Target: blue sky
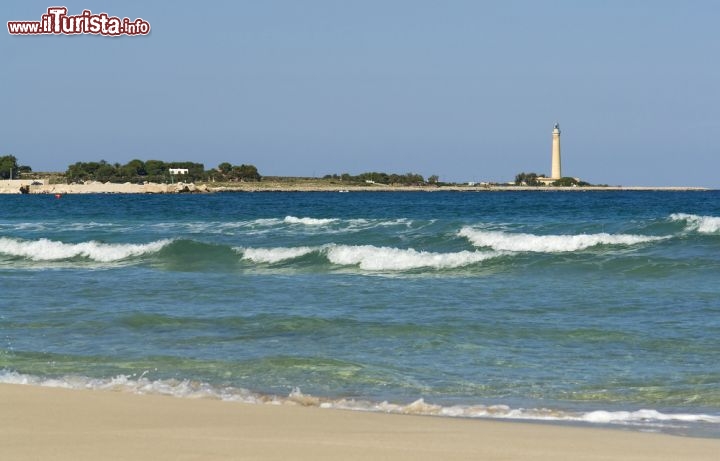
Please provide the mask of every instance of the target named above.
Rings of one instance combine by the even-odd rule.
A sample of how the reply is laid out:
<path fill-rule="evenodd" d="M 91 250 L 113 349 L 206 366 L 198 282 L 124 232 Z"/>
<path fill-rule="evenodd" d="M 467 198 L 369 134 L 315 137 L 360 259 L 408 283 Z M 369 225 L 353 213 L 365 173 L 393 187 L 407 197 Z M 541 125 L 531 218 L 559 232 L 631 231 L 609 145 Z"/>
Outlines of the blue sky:
<path fill-rule="evenodd" d="M 77 161 L 126 162 L 134 158 L 203 162 L 208 169 L 222 162 L 255 164 L 263 175 L 320 176 L 333 173 L 376 171 L 438 175 L 445 181 L 509 181 L 519 172 L 549 173 L 551 130 L 557 120 L 562 128 L 563 173 L 595 183 L 631 185 L 693 185 L 720 188 L 720 1 L 574 1 L 276 0 L 184 2 L 102 1 L 47 2 L 10 0 L 0 10 L 4 30 L 0 37 L 0 155 L 11 154 L 37 171 L 60 170 Z M 79 15 L 84 8 L 114 16 L 145 19 L 152 25 L 151 35 L 115 38 L 96 36 L 10 36 L 4 23 L 11 20 L 38 20 L 48 7 L 58 4 Z"/>

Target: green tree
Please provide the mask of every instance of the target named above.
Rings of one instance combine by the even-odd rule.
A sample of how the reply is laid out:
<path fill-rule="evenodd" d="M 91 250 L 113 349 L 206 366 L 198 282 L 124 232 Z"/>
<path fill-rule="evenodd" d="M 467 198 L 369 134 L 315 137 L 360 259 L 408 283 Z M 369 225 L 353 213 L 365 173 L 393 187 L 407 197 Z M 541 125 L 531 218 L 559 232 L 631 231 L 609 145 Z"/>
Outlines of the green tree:
<path fill-rule="evenodd" d="M 387 173 L 379 172 L 367 172 L 359 175 L 356 177 L 361 181 L 372 181 L 376 183 L 385 184 L 389 184 L 391 181 L 391 177 Z"/>
<path fill-rule="evenodd" d="M 228 175 L 231 171 L 233 167 L 232 166 L 229 162 L 224 162 L 219 164 L 217 169 L 224 175 Z"/>
<path fill-rule="evenodd" d="M 145 163 L 145 170 L 147 175 L 154 178 L 152 179 L 163 178 L 167 171 L 167 167 L 164 161 L 157 160 L 147 160 Z"/>
<path fill-rule="evenodd" d="M 0 179 L 14 179 L 18 178 L 18 166 L 16 157 L 12 155 L 7 155 L 0 157 Z"/>
<path fill-rule="evenodd" d="M 69 166 L 65 174 L 67 181 L 74 182 L 83 181 L 91 177 L 85 167 L 86 164 L 82 162 L 77 162 L 74 164 Z"/>
<path fill-rule="evenodd" d="M 147 175 L 145 168 L 145 164 L 143 161 L 136 159 L 129 161 L 128 163 L 117 168 L 117 179 L 124 181 L 136 181 L 139 177 L 143 177 Z"/>
<path fill-rule="evenodd" d="M 103 160 L 98 167 L 94 175 L 94 179 L 98 181 L 105 182 L 112 181 L 118 173 L 117 168 L 113 165 L 109 164 Z"/>
<path fill-rule="evenodd" d="M 405 184 L 412 185 L 418 185 L 426 183 L 422 175 L 414 173 L 407 173 L 405 176 Z"/>
<path fill-rule="evenodd" d="M 558 187 L 570 187 L 577 186 L 579 182 L 575 179 L 571 177 L 563 177 L 553 182 L 552 185 Z"/>
<path fill-rule="evenodd" d="M 145 167 L 145 163 L 141 160 L 137 159 L 133 159 L 124 166 L 127 170 L 132 171 L 134 175 L 139 176 L 143 176 L 147 175 Z"/>
<path fill-rule="evenodd" d="M 103 160 L 100 162 L 87 162 L 83 163 L 83 166 L 88 175 L 89 179 L 96 179 L 96 174 L 99 168 L 103 165 L 107 163 Z"/>
<path fill-rule="evenodd" d="M 229 178 L 234 180 L 251 181 L 260 181 L 261 178 L 256 167 L 252 165 L 247 165 L 243 164 L 239 166 L 233 166 L 229 174 Z"/>
<path fill-rule="evenodd" d="M 526 173 L 522 172 L 515 176 L 515 184 L 519 186 L 524 186 L 522 185 L 531 186 L 538 186 L 542 184 L 536 179 L 540 176 L 536 173 Z"/>

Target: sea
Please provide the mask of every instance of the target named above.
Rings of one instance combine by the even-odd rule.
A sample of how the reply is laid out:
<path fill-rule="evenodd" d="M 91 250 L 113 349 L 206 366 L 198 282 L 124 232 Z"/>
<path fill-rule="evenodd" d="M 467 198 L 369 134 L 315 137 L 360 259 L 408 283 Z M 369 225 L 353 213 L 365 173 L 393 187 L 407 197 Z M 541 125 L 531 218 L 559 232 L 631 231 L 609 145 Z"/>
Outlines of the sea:
<path fill-rule="evenodd" d="M 442 417 L 537 421 L 720 438 L 720 191 L 436 192 L 273 192 L 155 195 L 2 195 L 0 199 L 0 383 L 216 399 L 263 404 L 281 404 Z"/>

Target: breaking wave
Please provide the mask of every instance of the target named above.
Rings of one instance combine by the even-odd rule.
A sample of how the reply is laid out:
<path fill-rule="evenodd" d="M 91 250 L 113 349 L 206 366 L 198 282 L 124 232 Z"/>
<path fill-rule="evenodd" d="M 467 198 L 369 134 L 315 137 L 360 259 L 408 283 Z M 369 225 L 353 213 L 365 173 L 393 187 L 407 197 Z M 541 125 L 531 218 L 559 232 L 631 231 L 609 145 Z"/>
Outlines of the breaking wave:
<path fill-rule="evenodd" d="M 600 245 L 634 245 L 667 239 L 668 237 L 622 234 L 610 234 L 606 233 L 569 235 L 538 235 L 522 233 L 509 233 L 498 231 L 484 231 L 469 227 L 463 227 L 457 235 L 467 238 L 475 247 L 488 247 L 500 251 L 527 252 L 542 252 L 553 253 L 577 251 Z"/>
<path fill-rule="evenodd" d="M 676 222 L 685 222 L 687 227 L 685 228 L 690 231 L 695 231 L 704 234 L 709 234 L 720 233 L 720 217 L 707 216 L 703 216 L 681 213 L 677 213 L 670 215 L 670 220 Z"/>
<path fill-rule="evenodd" d="M 267 263 L 271 264 L 300 257 L 311 253 L 317 250 L 317 248 L 307 247 L 281 248 L 257 248 L 235 249 L 237 251 L 242 253 L 244 259 L 259 263 Z"/>
<path fill-rule="evenodd" d="M 145 244 L 109 244 L 92 241 L 77 243 L 66 243 L 43 238 L 30 241 L 12 238 L 0 237 L 0 254 L 24 258 L 34 261 L 56 261 L 77 258 L 85 258 L 99 262 L 109 262 L 118 261 L 128 258 L 158 252 L 173 241 L 170 239 L 165 239 Z"/>
<path fill-rule="evenodd" d="M 498 257 L 502 253 L 494 252 L 466 251 L 447 253 L 432 252 L 368 245 L 345 245 L 330 244 L 316 247 L 268 248 L 234 248 L 237 252 L 241 253 L 243 259 L 259 263 L 267 263 L 271 264 L 294 259 L 310 254 L 315 253 L 324 257 L 332 264 L 343 266 L 356 266 L 363 270 L 372 271 L 404 271 L 423 268 L 442 269 L 451 269 L 475 264 L 491 258 Z"/>
<path fill-rule="evenodd" d="M 0 383 L 7 384 L 40 386 L 45 387 L 82 390 L 116 391 L 147 395 L 164 395 L 178 398 L 209 399 L 253 404 L 292 405 L 328 409 L 335 409 L 397 414 L 467 418 L 502 419 L 541 421 L 574 422 L 596 424 L 607 424 L 651 428 L 657 430 L 674 429 L 691 423 L 720 424 L 720 415 L 683 413 L 665 413 L 652 409 L 642 409 L 634 411 L 612 411 L 598 410 L 586 412 L 578 412 L 544 408 L 513 408 L 504 404 L 490 405 L 442 405 L 430 403 L 421 398 L 407 404 L 339 398 L 325 398 L 302 393 L 301 389 L 295 388 L 286 396 L 262 394 L 245 389 L 229 386 L 217 386 L 199 381 L 172 379 L 149 380 L 145 375 L 119 375 L 112 378 L 92 378 L 81 376 L 66 376 L 54 378 L 46 378 L 0 369 Z"/>
<path fill-rule="evenodd" d="M 440 253 L 384 247 L 378 247 L 370 245 L 355 246 L 343 245 L 334 245 L 327 248 L 326 252 L 328 260 L 333 264 L 344 265 L 358 265 L 362 270 L 377 271 L 401 271 L 427 267 L 437 269 L 443 269 L 456 268 L 473 264 L 498 256 L 498 253 L 488 253 L 476 251 L 463 251 L 452 253 Z"/>
<path fill-rule="evenodd" d="M 287 216 L 284 218 L 284 222 L 290 224 L 301 224 L 309 226 L 318 226 L 330 224 L 339 220 L 335 218 L 330 218 L 322 219 L 306 217 L 299 218 L 294 216 Z"/>

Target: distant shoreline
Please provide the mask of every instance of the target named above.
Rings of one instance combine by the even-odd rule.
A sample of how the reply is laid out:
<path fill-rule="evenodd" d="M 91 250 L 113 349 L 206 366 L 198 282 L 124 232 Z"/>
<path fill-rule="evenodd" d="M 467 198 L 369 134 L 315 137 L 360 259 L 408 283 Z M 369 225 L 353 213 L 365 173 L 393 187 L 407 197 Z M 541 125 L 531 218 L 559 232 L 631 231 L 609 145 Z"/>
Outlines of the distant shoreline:
<path fill-rule="evenodd" d="M 273 185 L 265 186 L 261 184 L 248 184 L 243 186 L 219 187 L 215 188 L 208 186 L 212 192 L 266 192 L 270 191 L 287 192 L 417 192 L 517 192 L 590 192 L 613 191 L 707 191 L 715 190 L 710 188 L 687 186 L 647 186 L 571 187 L 539 187 L 517 186 L 429 186 L 388 186 L 384 185 L 364 186 L 348 186 L 344 188 L 311 186 L 306 187 L 300 186 L 279 186 Z"/>
<path fill-rule="evenodd" d="M 190 183 L 160 184 L 156 183 L 133 184 L 129 183 L 105 183 L 95 182 L 83 184 L 33 184 L 33 180 L 0 180 L 0 194 L 20 194 L 22 186 L 28 194 L 97 194 L 101 193 L 118 194 L 166 194 L 189 193 L 240 192 L 439 192 L 445 191 L 466 192 L 497 192 L 520 191 L 545 192 L 588 192 L 611 191 L 709 191 L 714 189 L 691 186 L 589 186 L 567 187 L 541 187 L 498 185 L 428 185 L 416 186 L 373 184 L 345 184 L 338 182 L 327 183 L 322 180 L 309 180 L 242 182 L 227 184 L 203 183 L 198 185 Z"/>

